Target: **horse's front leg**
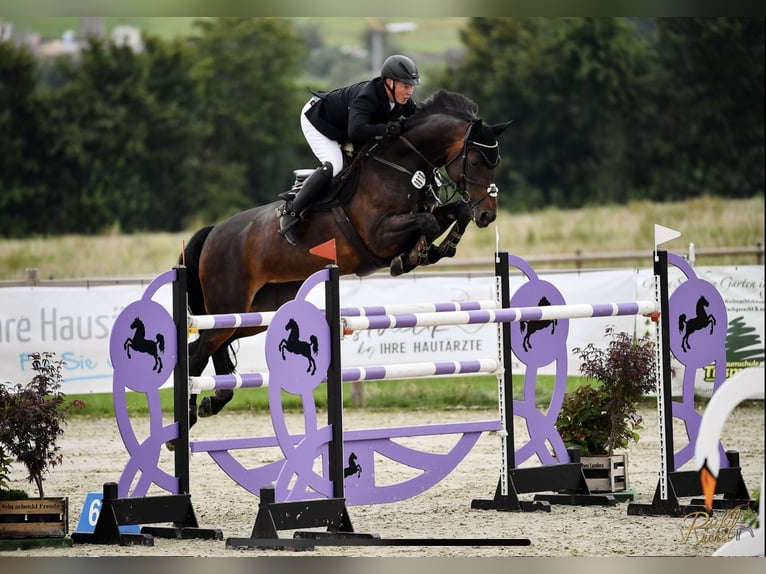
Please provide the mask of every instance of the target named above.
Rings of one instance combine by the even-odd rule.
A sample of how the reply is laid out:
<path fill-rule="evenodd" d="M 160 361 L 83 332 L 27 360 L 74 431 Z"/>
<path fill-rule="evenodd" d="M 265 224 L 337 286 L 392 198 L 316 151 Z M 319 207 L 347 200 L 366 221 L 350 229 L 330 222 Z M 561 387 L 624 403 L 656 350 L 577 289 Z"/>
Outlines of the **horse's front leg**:
<path fill-rule="evenodd" d="M 441 231 L 438 221 L 431 213 L 422 212 L 395 216 L 390 218 L 386 222 L 385 229 L 382 228 L 376 238 L 383 249 L 389 245 L 394 244 L 405 245 L 405 251 L 392 259 L 390 266 L 391 276 L 397 276 L 410 271 L 420 265 L 427 264 L 428 249 L 434 239 L 440 235 Z"/>
<path fill-rule="evenodd" d="M 434 214 L 440 225 L 441 233 L 445 231 L 451 226 L 449 233 L 438 245 L 434 244 L 430 245 L 427 256 L 427 260 L 428 264 L 432 264 L 446 257 L 455 257 L 457 246 L 471 220 L 471 211 L 469 205 L 463 202 L 452 204 L 435 209 Z"/>
<path fill-rule="evenodd" d="M 428 263 L 428 254 L 431 243 L 425 236 L 421 236 L 417 241 L 415 245 L 409 252 L 401 254 L 392 260 L 390 267 L 390 272 L 392 276 L 397 276 L 410 271 L 417 267 Z"/>

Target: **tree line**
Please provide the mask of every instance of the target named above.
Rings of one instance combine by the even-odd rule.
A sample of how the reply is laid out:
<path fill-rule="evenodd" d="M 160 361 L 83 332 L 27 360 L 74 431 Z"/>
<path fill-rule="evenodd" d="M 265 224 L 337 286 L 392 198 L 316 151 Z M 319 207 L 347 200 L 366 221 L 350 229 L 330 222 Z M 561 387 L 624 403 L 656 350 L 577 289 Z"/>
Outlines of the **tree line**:
<path fill-rule="evenodd" d="M 319 47 L 287 19 L 225 18 L 197 22 L 193 36 L 168 40 L 146 37 L 144 52 L 93 38 L 77 59 L 39 60 L 25 48 L 0 42 L 0 236 L 13 237 L 75 233 L 174 231 L 216 221 L 239 210 L 271 201 L 292 184 L 292 169 L 316 166 L 316 161 L 302 138 L 297 115 L 308 95 L 305 77 Z M 571 208 L 641 199 L 666 202 L 704 195 L 741 198 L 764 194 L 764 20 L 756 18 L 671 18 L 649 19 L 601 18 L 473 18 L 460 32 L 464 55 L 457 61 L 421 70 L 425 81 L 416 93 L 416 100 L 441 87 L 464 93 L 479 104 L 481 118 L 491 123 L 515 120 L 500 140 L 502 160 L 496 172 L 502 210 L 523 211 L 552 206 Z"/>

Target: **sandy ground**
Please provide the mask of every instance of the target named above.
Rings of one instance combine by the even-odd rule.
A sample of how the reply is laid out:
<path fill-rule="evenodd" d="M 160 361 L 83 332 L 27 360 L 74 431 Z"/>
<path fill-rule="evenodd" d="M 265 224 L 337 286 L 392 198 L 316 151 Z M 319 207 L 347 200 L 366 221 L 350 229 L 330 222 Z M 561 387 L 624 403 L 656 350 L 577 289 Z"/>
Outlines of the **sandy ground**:
<path fill-rule="evenodd" d="M 431 538 L 530 539 L 529 546 L 430 546 L 316 547 L 311 556 L 382 557 L 607 557 L 626 556 L 681 557 L 709 555 L 720 545 L 684 537 L 685 519 L 665 516 L 628 516 L 626 501 L 612 507 L 552 505 L 551 512 L 502 512 L 470 509 L 471 499 L 493 497 L 499 474 L 499 441 L 496 435 L 485 433 L 463 462 L 440 484 L 415 498 L 392 504 L 348 507 L 355 531 L 378 534 L 382 538 Z M 68 496 L 70 505 L 70 531 L 76 530 L 87 492 L 100 491 L 104 482 L 117 481 L 127 458 L 116 424 L 111 419 L 89 420 L 71 420 L 60 442 L 66 461 L 49 474 L 44 485 L 48 496 Z M 224 537 L 248 537 L 255 521 L 258 498 L 238 488 L 205 453 L 192 457 L 191 496 L 200 526 L 222 529 Z M 155 539 L 155 545 L 126 547 L 76 544 L 71 548 L 48 548 L 0 552 L 5 557 L 79 557 L 130 556 L 216 557 L 298 555 L 291 551 L 276 551 L 228 549 L 223 541 Z M 740 451 L 744 480 L 751 494 L 760 484 L 764 469 L 764 413 L 763 402 L 739 407 L 724 426 L 724 448 Z M 642 414 L 646 423 L 640 442 L 629 447 L 629 485 L 636 495 L 635 502 L 650 504 L 657 486 L 660 460 L 656 408 L 647 408 Z M 369 428 L 450 421 L 483 420 L 497 416 L 494 411 L 472 410 L 443 412 L 391 413 L 351 411 L 345 417 L 348 428 Z M 193 429 L 194 438 L 215 438 L 252 435 L 253 428 L 270 421 L 257 421 L 247 414 L 221 414 L 214 418 L 204 419 Z M 24 488 L 33 493 L 20 468 L 13 467 L 11 488 Z M 427 438 L 437 451 L 448 437 Z M 516 437 L 524 435 L 523 421 L 517 419 Z M 682 426 L 674 426 L 675 437 L 686 436 Z M 532 500 L 533 494 L 522 494 L 521 499 Z M 281 532 L 281 536 L 291 537 L 291 532 Z M 163 452 L 163 461 L 172 455 Z"/>

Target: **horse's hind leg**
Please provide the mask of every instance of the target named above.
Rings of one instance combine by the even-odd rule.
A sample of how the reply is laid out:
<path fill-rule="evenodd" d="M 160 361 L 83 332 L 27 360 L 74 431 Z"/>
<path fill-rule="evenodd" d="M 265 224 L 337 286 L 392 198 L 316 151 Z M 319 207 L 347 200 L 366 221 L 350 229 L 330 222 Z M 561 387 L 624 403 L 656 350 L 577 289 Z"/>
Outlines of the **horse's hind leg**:
<path fill-rule="evenodd" d="M 214 395 L 203 397 L 199 404 L 198 415 L 203 418 L 215 415 L 222 410 L 227 403 L 233 398 L 234 391 L 231 389 L 216 389 Z M 228 345 L 224 345 L 217 350 L 212 356 L 213 363 L 216 374 L 229 374 L 233 372 L 234 366 L 228 355 L 229 352 Z"/>

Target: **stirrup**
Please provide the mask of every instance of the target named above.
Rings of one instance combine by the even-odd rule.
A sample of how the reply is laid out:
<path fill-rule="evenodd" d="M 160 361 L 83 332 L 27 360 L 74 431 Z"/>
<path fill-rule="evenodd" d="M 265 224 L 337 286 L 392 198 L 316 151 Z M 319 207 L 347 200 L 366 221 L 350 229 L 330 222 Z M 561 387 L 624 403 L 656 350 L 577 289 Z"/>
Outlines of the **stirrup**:
<path fill-rule="evenodd" d="M 287 240 L 290 244 L 294 246 L 298 243 L 294 233 L 296 227 L 301 220 L 300 216 L 287 212 L 289 213 L 284 213 L 279 217 L 280 227 L 278 233 Z M 285 219 L 289 217 L 289 221 Z"/>

